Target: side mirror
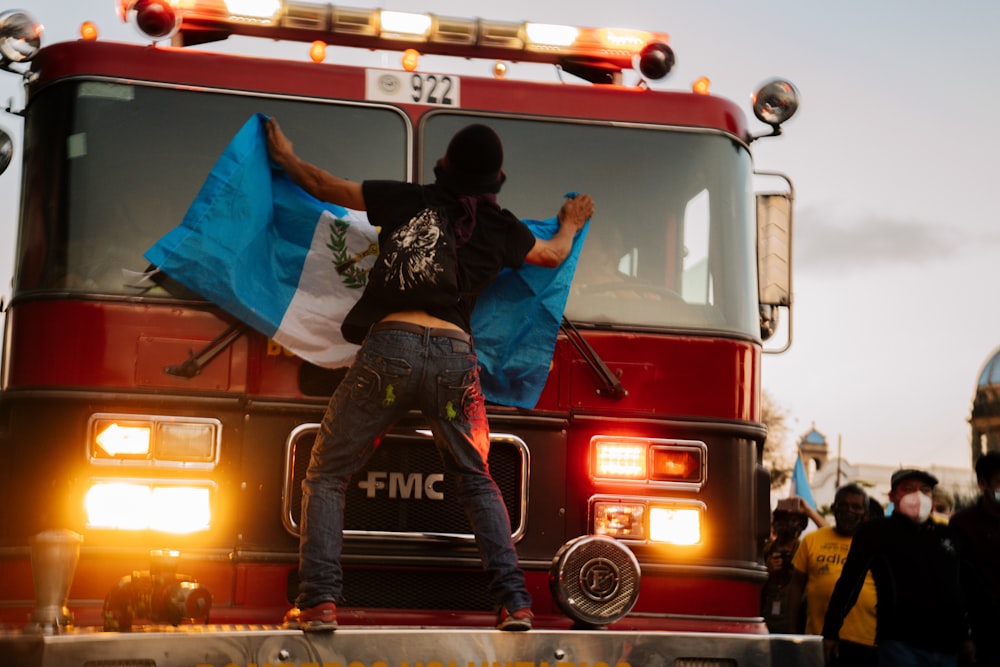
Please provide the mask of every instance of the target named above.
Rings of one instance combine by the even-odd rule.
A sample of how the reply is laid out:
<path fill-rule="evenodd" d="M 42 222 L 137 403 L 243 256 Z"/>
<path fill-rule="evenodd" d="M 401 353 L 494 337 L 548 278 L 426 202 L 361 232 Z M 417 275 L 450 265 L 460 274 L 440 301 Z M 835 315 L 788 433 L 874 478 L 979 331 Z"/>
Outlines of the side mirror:
<path fill-rule="evenodd" d="M 792 337 L 791 315 L 792 303 L 792 218 L 794 191 L 791 181 L 782 174 L 774 172 L 755 172 L 759 175 L 781 178 L 787 185 L 787 192 L 761 192 L 756 195 L 758 275 L 758 292 L 761 320 L 761 338 L 768 341 L 777 330 L 780 310 L 785 308 L 788 312 L 788 332 L 784 345 L 778 349 L 765 349 L 766 352 L 780 353 L 790 348 Z"/>
<path fill-rule="evenodd" d="M 0 175 L 8 168 L 12 160 L 14 151 L 14 145 L 11 137 L 4 128 L 0 128 Z"/>

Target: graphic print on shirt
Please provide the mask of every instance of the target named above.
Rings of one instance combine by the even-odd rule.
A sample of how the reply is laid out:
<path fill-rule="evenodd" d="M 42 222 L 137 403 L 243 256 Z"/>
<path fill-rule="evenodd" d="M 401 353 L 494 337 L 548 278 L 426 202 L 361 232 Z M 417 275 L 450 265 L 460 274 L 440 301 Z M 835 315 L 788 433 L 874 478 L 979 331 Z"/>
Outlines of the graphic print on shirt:
<path fill-rule="evenodd" d="M 406 224 L 393 232 L 386 249 L 384 258 L 386 267 L 385 284 L 393 286 L 404 292 L 418 286 L 438 284 L 438 276 L 446 270 L 438 256 L 447 243 L 439 215 L 434 209 L 424 209 Z"/>

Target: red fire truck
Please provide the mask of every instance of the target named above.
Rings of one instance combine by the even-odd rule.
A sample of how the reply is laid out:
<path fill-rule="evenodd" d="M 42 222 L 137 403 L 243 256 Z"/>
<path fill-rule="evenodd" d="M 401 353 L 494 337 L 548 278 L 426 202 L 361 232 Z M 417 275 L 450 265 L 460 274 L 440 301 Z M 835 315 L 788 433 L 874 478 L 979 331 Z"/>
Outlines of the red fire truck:
<path fill-rule="evenodd" d="M 5 307 L 0 427 L 0 648 L 6 665 L 527 665 L 820 665 L 819 638 L 768 635 L 759 612 L 759 591 L 767 573 L 757 557 L 769 530 L 769 478 L 762 464 L 761 358 L 780 311 L 790 311 L 791 184 L 759 192 L 750 146 L 757 137 L 775 135 L 799 102 L 791 84 L 771 80 L 753 98 L 762 131 L 754 135 L 738 105 L 711 95 L 701 80 L 688 91 L 655 90 L 649 82 L 668 75 L 675 59 L 666 34 L 468 19 L 280 0 L 120 0 L 120 14 L 147 35 L 151 45 L 104 42 L 85 23 L 79 40 L 41 47 L 41 28 L 25 11 L 0 12 L 1 67 L 24 81 L 22 182 L 13 294 Z M 234 131 L 257 111 L 279 118 L 303 157 L 349 179 L 427 180 L 453 132 L 472 121 L 497 129 L 506 148 L 504 205 L 526 217 L 548 218 L 570 190 L 590 193 L 600 208 L 583 249 L 543 393 L 534 410 L 489 405 L 492 442 L 489 465 L 504 497 L 535 605 L 535 631 L 515 636 L 498 632 L 475 545 L 449 479 L 418 414 L 400 422 L 347 493 L 344 597 L 336 634 L 316 637 L 279 628 L 295 594 L 301 482 L 326 401 L 344 371 L 310 365 L 168 278 L 149 285 L 132 278 L 148 268 L 142 254 L 180 220 Z M 236 35 L 304 43 L 301 61 L 219 54 L 197 46 Z M 327 45 L 385 52 L 387 66 L 375 68 L 324 62 Z M 423 70 L 420 60 L 429 54 L 482 62 L 490 77 Z M 553 80 L 515 80 L 511 63 L 549 63 Z M 0 159 L 10 162 L 12 138 L 2 137 Z"/>

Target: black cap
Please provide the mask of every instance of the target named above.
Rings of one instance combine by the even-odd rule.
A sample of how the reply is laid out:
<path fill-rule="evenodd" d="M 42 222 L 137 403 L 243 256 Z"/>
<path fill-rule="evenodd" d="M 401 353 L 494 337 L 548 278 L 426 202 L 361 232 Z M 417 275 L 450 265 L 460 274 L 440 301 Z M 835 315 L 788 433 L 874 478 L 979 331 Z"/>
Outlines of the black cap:
<path fill-rule="evenodd" d="M 472 124 L 457 132 L 450 141 L 445 156 L 439 161 L 436 170 L 439 180 L 445 175 L 448 184 L 462 194 L 478 194 L 498 192 L 503 182 L 502 168 L 504 155 L 502 143 L 498 135 L 488 126 L 481 124 Z"/>
<path fill-rule="evenodd" d="M 932 475 L 924 471 L 917 469 L 900 469 L 893 473 L 891 479 L 891 489 L 895 489 L 898 484 L 906 479 L 915 478 L 933 487 L 938 484 L 938 479 Z"/>

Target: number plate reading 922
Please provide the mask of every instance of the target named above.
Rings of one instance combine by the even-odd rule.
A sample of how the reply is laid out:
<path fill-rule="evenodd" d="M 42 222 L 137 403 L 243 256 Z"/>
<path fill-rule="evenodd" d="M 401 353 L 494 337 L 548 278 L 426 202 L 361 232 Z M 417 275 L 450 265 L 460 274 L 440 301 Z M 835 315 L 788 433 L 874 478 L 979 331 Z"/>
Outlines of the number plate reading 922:
<path fill-rule="evenodd" d="M 366 100 L 388 102 L 400 104 L 418 104 L 436 106 L 460 107 L 460 78 L 454 75 L 436 74 L 368 69 L 366 73 Z"/>

